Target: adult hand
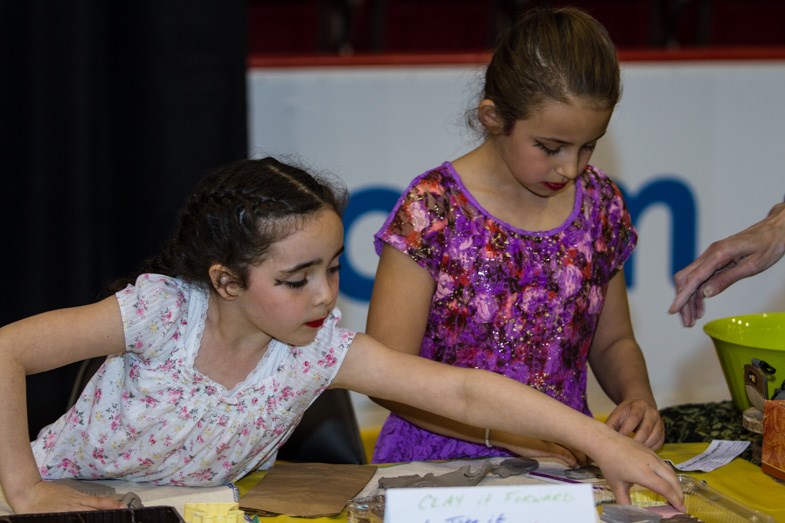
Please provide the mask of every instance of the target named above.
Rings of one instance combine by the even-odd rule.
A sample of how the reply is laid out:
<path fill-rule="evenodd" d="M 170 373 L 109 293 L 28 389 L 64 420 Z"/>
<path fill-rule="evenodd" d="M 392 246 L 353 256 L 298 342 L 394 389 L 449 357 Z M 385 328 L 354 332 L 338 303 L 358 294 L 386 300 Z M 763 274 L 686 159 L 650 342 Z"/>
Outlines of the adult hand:
<path fill-rule="evenodd" d="M 94 496 L 79 492 L 65 485 L 48 481 L 40 481 L 25 491 L 24 495 L 18 496 L 12 500 L 8 500 L 11 507 L 15 513 L 45 513 L 116 509 L 125 508 L 119 499 L 111 497 Z"/>
<path fill-rule="evenodd" d="M 656 407 L 643 400 L 638 399 L 621 402 L 611 413 L 606 420 L 606 424 L 624 436 L 634 435 L 634 439 L 649 448 L 656 451 L 664 444 L 665 431 L 664 424 Z"/>
<path fill-rule="evenodd" d="M 674 276 L 676 296 L 669 310 L 671 314 L 680 313 L 683 325 L 691 328 L 705 313 L 704 298 L 717 295 L 738 280 L 757 274 L 769 268 L 785 254 L 785 203 L 780 203 L 773 207 L 766 218 L 744 230 L 727 238 L 714 242 L 694 261 Z"/>

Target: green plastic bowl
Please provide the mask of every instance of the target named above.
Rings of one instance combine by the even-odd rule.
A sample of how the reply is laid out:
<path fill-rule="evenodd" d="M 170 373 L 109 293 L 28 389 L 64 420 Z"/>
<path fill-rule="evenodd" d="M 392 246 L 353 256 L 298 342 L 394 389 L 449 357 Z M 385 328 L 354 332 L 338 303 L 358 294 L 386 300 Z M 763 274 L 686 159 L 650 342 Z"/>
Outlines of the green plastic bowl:
<path fill-rule="evenodd" d="M 785 312 L 771 312 L 730 317 L 714 320 L 704 325 L 704 331 L 713 341 L 735 407 L 741 412 L 751 406 L 747 397 L 744 379 L 744 365 L 751 363 L 753 358 L 766 362 L 777 371 L 768 378 L 768 398 L 771 398 L 774 390 L 782 385 L 785 375 Z"/>

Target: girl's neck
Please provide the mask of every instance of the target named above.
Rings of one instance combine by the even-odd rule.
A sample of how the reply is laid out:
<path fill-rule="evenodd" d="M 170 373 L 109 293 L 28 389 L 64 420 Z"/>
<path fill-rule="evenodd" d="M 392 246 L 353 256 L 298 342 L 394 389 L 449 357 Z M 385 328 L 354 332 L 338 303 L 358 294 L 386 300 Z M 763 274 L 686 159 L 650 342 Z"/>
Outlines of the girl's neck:
<path fill-rule="evenodd" d="M 513 177 L 505 164 L 501 162 L 492 142 L 487 140 L 478 147 L 452 162 L 454 168 L 461 178 L 464 185 L 478 203 L 491 215 L 519 229 L 530 231 L 543 231 L 558 228 L 571 214 L 575 201 L 575 183 L 570 184 L 556 196 L 546 197 L 535 195 Z"/>
<path fill-rule="evenodd" d="M 202 340 L 194 364 L 197 370 L 230 390 L 244 380 L 254 370 L 265 353 L 271 340 L 270 336 L 250 325 L 243 317 L 239 316 L 232 304 L 211 292 Z"/>

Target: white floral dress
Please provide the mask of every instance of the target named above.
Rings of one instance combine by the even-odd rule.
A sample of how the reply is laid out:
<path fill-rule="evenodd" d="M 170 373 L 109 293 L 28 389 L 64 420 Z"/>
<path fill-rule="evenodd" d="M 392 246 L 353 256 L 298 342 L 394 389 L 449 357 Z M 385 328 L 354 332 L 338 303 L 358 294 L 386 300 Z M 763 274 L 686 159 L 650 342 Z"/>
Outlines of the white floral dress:
<path fill-rule="evenodd" d="M 335 308 L 320 330 L 313 344 L 297 348 L 274 340 L 254 371 L 230 391 L 195 369 L 194 364 L 204 329 L 208 300 L 208 291 L 174 278 L 153 274 L 142 274 L 133 285 L 117 293 L 124 327 L 127 353 L 109 357 L 71 409 L 57 421 L 42 430 L 31 445 L 43 479 L 70 477 L 85 479 L 118 478 L 133 481 L 184 486 L 214 486 L 238 479 L 271 459 L 290 434 L 308 406 L 331 383 L 354 337 L 354 332 L 337 327 L 341 313 Z"/>

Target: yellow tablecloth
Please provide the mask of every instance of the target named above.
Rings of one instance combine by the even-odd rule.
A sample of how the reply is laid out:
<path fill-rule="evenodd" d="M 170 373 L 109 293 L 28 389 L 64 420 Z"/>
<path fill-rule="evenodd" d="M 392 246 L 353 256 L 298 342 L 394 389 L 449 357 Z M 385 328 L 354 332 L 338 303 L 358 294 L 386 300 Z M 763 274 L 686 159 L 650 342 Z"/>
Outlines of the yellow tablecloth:
<path fill-rule="evenodd" d="M 755 510 L 774 517 L 777 522 L 785 523 L 785 484 L 762 472 L 759 467 L 743 459 L 737 458 L 726 465 L 709 473 L 692 472 L 688 474 L 698 480 L 705 481 L 709 486 Z M 675 463 L 680 463 L 702 452 L 708 447 L 709 443 L 669 443 L 658 453 L 665 459 L 669 459 Z"/>
<path fill-rule="evenodd" d="M 753 509 L 772 516 L 778 522 L 785 523 L 785 484 L 762 472 L 759 467 L 745 460 L 737 458 L 727 465 L 708 473 L 689 473 L 696 479 L 704 481 L 710 486 L 720 492 L 735 499 Z M 708 447 L 708 443 L 673 443 L 665 445 L 660 452 L 660 456 L 675 463 L 680 463 L 701 453 Z M 307 519 L 282 516 L 259 518 L 264 523 L 302 522 L 316 523 L 347 522 L 346 514 L 335 517 L 328 517 Z M 263 477 L 263 473 L 255 473 L 243 479 L 237 485 L 241 493 L 246 491 Z"/>

